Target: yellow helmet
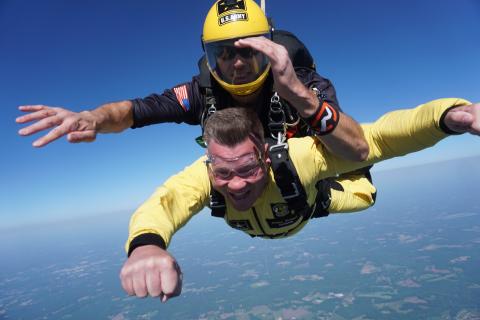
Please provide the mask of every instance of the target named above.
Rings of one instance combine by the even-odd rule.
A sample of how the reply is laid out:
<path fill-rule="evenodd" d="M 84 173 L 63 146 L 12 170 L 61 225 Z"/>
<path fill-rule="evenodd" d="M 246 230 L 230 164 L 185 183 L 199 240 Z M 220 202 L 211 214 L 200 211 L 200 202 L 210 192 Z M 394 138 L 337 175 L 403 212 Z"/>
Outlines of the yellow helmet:
<path fill-rule="evenodd" d="M 262 36 L 271 37 L 271 28 L 263 11 L 254 0 L 218 0 L 211 8 L 206 17 L 203 28 L 202 41 L 206 56 L 209 70 L 218 83 L 227 91 L 235 95 L 247 95 L 255 91 L 262 86 L 267 77 L 270 67 L 269 59 L 262 53 L 249 48 L 236 48 L 233 43 L 240 38 L 255 36 Z"/>

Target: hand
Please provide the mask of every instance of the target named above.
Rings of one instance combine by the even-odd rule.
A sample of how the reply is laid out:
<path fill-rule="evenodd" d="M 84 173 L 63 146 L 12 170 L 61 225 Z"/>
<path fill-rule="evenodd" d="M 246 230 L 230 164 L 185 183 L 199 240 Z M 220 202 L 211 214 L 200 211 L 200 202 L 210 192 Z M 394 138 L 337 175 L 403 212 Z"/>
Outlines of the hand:
<path fill-rule="evenodd" d="M 97 131 L 95 118 L 91 113 L 87 111 L 76 113 L 63 108 L 40 105 L 29 105 L 27 106 L 20 106 L 19 110 L 25 112 L 30 112 L 29 114 L 16 118 L 16 123 L 25 123 L 35 121 L 35 123 L 23 128 L 19 132 L 20 135 L 25 136 L 31 135 L 46 129 L 53 128 L 50 132 L 33 142 L 33 147 L 41 147 L 67 134 L 68 141 L 73 143 L 82 142 L 90 142 L 95 140 Z"/>
<path fill-rule="evenodd" d="M 480 103 L 479 103 L 453 108 L 449 110 L 444 119 L 444 124 L 451 130 L 459 133 L 463 133 L 468 132 L 475 135 L 480 135 Z"/>
<path fill-rule="evenodd" d="M 165 250 L 157 246 L 151 245 L 147 245 L 136 248 L 132 253 L 122 268 L 120 275 L 122 286 L 129 295 L 135 295 L 142 298 L 148 295 L 155 297 L 160 297 L 161 301 L 165 302 L 170 298 L 180 295 L 182 286 L 182 281 L 183 277 L 180 268 L 173 257 Z"/>
<path fill-rule="evenodd" d="M 240 47 L 249 47 L 263 53 L 269 58 L 274 79 L 275 89 L 280 96 L 289 102 L 291 106 L 295 108 L 301 117 L 307 118 L 315 114 L 319 107 L 319 100 L 314 92 L 305 86 L 298 78 L 294 69 L 286 48 L 264 37 L 250 37 L 235 41 L 235 46 Z M 365 160 L 369 153 L 369 149 L 361 128 L 353 119 L 342 114 L 339 124 L 333 132 L 320 138 L 321 142 L 332 152 L 346 159 L 354 161 L 361 161 Z"/>
<path fill-rule="evenodd" d="M 296 74 L 286 48 L 262 36 L 260 37 L 251 37 L 237 40 L 234 45 L 241 48 L 248 47 L 261 52 L 266 55 L 269 59 L 273 76 L 274 77 L 275 89 L 281 97 L 288 101 L 292 102 L 299 93 L 297 90 L 308 90 L 301 82 L 296 75 Z"/>

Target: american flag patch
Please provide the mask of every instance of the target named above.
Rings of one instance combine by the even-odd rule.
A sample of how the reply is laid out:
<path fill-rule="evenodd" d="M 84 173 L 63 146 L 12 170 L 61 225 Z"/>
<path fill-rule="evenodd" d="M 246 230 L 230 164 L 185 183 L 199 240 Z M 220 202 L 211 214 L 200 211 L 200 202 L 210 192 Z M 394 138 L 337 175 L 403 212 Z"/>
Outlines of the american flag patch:
<path fill-rule="evenodd" d="M 189 110 L 191 108 L 190 107 L 187 90 L 186 85 L 184 85 L 177 87 L 173 88 L 173 90 L 175 93 L 177 99 L 180 104 L 185 112 Z"/>

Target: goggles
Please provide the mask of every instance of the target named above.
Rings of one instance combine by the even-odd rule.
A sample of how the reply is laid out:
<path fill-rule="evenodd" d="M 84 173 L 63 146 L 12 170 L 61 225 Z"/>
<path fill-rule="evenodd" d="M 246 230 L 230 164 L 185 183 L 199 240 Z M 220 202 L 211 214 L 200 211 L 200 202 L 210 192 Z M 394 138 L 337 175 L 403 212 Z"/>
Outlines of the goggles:
<path fill-rule="evenodd" d="M 262 158 L 258 151 L 256 151 L 234 158 L 227 158 L 227 159 L 212 155 L 207 154 L 207 159 L 205 162 L 208 168 L 212 173 L 215 179 L 226 181 L 231 180 L 235 176 L 245 179 L 257 177 L 264 163 Z"/>

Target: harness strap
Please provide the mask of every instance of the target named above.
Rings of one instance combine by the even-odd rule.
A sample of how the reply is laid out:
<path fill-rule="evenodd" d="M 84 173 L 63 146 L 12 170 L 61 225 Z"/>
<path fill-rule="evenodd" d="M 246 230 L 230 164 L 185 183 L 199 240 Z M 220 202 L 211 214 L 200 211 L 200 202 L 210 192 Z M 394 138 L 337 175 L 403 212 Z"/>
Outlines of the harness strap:
<path fill-rule="evenodd" d="M 316 183 L 317 194 L 315 200 L 315 204 L 313 212 L 311 218 L 316 218 L 325 217 L 329 215 L 328 209 L 331 203 L 331 189 L 337 182 L 330 178 L 325 179 L 321 180 Z"/>
<path fill-rule="evenodd" d="M 196 143 L 200 145 L 201 147 L 206 148 L 206 144 L 204 140 L 203 139 L 204 127 L 205 123 L 209 116 L 215 112 L 216 110 L 216 99 L 214 94 L 213 93 L 212 88 L 208 87 L 209 88 L 205 88 L 205 103 L 206 107 L 202 113 L 200 121 L 201 130 L 202 134 L 195 139 Z"/>
<path fill-rule="evenodd" d="M 201 123 L 200 122 L 203 135 L 204 127 L 205 123 L 209 116 L 215 112 L 216 110 L 216 99 L 214 94 L 212 88 L 205 88 L 205 103 L 206 107 L 204 110 L 202 114 Z"/>
<path fill-rule="evenodd" d="M 269 153 L 271 162 L 271 166 L 273 171 L 276 184 L 280 190 L 283 198 L 287 203 L 289 210 L 295 213 L 301 214 L 304 220 L 310 218 L 310 208 L 307 201 L 306 193 L 302 185 L 295 167 L 292 163 L 288 154 L 288 143 L 276 141 L 270 138 L 266 138 L 269 145 Z"/>
<path fill-rule="evenodd" d="M 224 218 L 224 217 L 226 213 L 226 206 L 225 199 L 222 194 L 221 194 L 216 190 L 212 188 L 211 187 L 210 199 L 209 208 L 210 206 L 212 216 L 220 218 Z"/>
<path fill-rule="evenodd" d="M 275 91 L 270 100 L 268 115 L 268 126 L 271 138 L 276 138 L 280 136 L 285 137 L 286 131 L 286 115 L 285 115 L 283 102 L 279 95 Z"/>

